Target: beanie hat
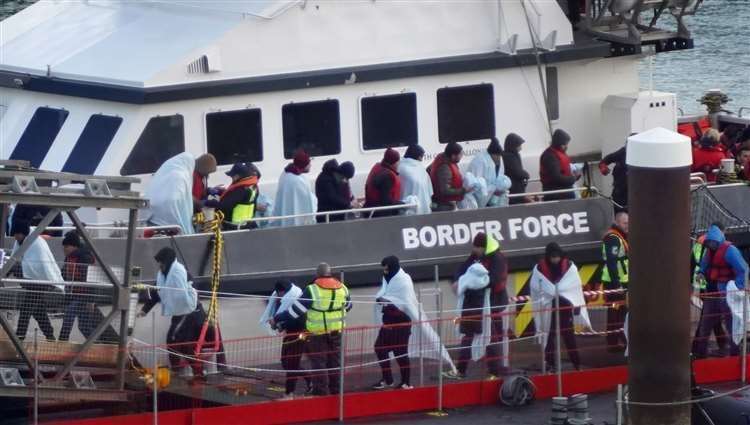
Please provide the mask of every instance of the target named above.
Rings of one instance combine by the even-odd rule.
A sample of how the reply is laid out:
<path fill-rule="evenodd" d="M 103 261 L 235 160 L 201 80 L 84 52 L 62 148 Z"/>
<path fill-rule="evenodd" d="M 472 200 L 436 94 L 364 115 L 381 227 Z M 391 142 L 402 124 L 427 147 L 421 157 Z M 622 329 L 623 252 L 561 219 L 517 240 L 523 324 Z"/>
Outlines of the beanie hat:
<path fill-rule="evenodd" d="M 552 136 L 552 146 L 558 147 L 560 146 L 567 145 L 571 139 L 568 133 L 561 129 L 556 129 Z"/>
<path fill-rule="evenodd" d="M 545 248 L 545 256 L 548 258 L 557 256 L 558 257 L 563 257 L 564 253 L 561 247 L 555 242 L 550 242 Z"/>
<path fill-rule="evenodd" d="M 352 162 L 348 161 L 345 162 L 339 165 L 338 170 L 340 174 L 341 174 L 348 179 L 352 179 L 355 174 L 355 168 Z"/>
<path fill-rule="evenodd" d="M 407 149 L 404 155 L 405 158 L 409 158 L 417 160 L 421 158 L 425 153 L 425 151 L 421 146 L 417 145 L 410 145 Z"/>
<path fill-rule="evenodd" d="M 482 248 L 486 248 L 487 244 L 487 236 L 484 232 L 480 232 L 474 237 L 472 245 L 475 247 Z"/>
<path fill-rule="evenodd" d="M 487 151 L 490 155 L 497 155 L 502 154 L 502 148 L 500 145 L 499 141 L 496 137 L 492 137 L 489 145 Z"/>
<path fill-rule="evenodd" d="M 392 165 L 400 161 L 400 155 L 398 151 L 392 148 L 388 148 L 385 152 L 384 154 L 383 161 L 384 163 Z"/>
<path fill-rule="evenodd" d="M 72 230 L 67 232 L 64 237 L 62 242 L 62 246 L 66 246 L 81 247 L 81 238 L 76 230 Z"/>
<path fill-rule="evenodd" d="M 207 176 L 212 173 L 216 171 L 217 167 L 217 161 L 214 155 L 207 153 L 196 158 L 195 163 L 195 171 L 202 176 Z"/>
<path fill-rule="evenodd" d="M 300 169 L 305 169 L 310 163 L 310 158 L 309 154 L 305 152 L 305 150 L 301 148 L 294 152 L 293 161 L 293 165 Z"/>
<path fill-rule="evenodd" d="M 19 234 L 23 234 L 24 236 L 28 236 L 30 232 L 30 225 L 28 221 L 22 220 L 13 220 L 10 234 L 12 235 Z"/>
<path fill-rule="evenodd" d="M 461 145 L 456 142 L 451 142 L 446 145 L 446 146 L 444 150 L 444 154 L 447 156 L 452 156 L 461 153 L 463 149 L 462 149 Z"/>

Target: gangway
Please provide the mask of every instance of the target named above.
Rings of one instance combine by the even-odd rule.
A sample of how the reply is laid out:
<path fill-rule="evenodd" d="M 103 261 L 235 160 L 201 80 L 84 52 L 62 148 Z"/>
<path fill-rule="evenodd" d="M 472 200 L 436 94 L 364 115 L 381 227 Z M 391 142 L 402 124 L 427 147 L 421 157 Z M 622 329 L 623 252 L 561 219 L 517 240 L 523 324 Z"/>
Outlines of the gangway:
<path fill-rule="evenodd" d="M 139 183 L 137 178 L 84 175 L 30 169 L 26 161 L 0 161 L 0 247 L 4 247 L 9 208 L 11 204 L 47 207 L 49 211 L 12 255 L 6 259 L 0 270 L 0 290 L 2 294 L 2 309 L 11 311 L 19 308 L 19 295 L 27 290 L 18 286 L 19 279 L 7 278 L 10 271 L 21 262 L 23 255 L 60 212 L 66 214 L 91 252 L 102 275 L 100 289 L 106 299 L 104 304 L 112 307 L 83 342 L 44 341 L 29 337 L 22 341 L 16 335 L 6 314 L 0 314 L 0 365 L 4 373 L 0 385 L 0 397 L 34 397 L 36 392 L 39 399 L 90 401 L 127 401 L 127 394 L 124 390 L 131 300 L 130 287 L 133 276 L 133 251 L 138 209 L 148 207 L 148 201 L 131 189 L 131 185 Z M 77 208 L 103 208 L 129 210 L 126 242 L 122 251 L 124 270 L 119 272 L 101 255 L 97 245 L 76 213 Z M 108 344 L 98 342 L 102 334 L 114 323 L 119 318 L 117 341 Z M 94 374 L 111 378 L 91 385 L 90 376 Z M 89 385 L 80 385 L 80 376 L 89 381 Z M 62 293 L 54 295 L 62 299 Z"/>

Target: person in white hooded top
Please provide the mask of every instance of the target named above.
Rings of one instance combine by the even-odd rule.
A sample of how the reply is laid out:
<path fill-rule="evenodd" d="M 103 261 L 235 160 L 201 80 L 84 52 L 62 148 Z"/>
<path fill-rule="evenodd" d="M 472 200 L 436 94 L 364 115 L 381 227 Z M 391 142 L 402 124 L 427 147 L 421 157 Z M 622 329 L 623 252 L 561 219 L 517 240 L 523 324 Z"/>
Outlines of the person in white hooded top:
<path fill-rule="evenodd" d="M 417 202 L 416 214 L 427 214 L 431 213 L 431 209 L 433 190 L 432 183 L 426 169 L 422 163 L 425 153 L 424 149 L 418 145 L 410 145 L 407 149 L 403 157 L 398 166 L 398 171 L 401 181 L 401 201 L 407 204 L 409 199 L 415 199 Z"/>
<path fill-rule="evenodd" d="M 470 163 L 466 171 L 474 175 L 475 177 L 484 179 L 487 185 L 487 198 L 481 200 L 480 208 L 487 206 L 508 206 L 508 192 L 511 186 L 511 181 L 505 174 L 504 165 L 502 155 L 503 151 L 497 138 L 493 137 L 487 149 L 476 154 Z"/>
<path fill-rule="evenodd" d="M 316 213 L 318 205 L 317 198 L 311 187 L 310 183 L 304 175 L 310 171 L 311 163 L 310 157 L 304 150 L 300 149 L 294 153 L 293 162 L 287 165 L 279 178 L 273 212 L 273 217 Z M 317 223 L 314 215 L 278 220 L 272 224 L 280 227 L 303 225 Z"/>

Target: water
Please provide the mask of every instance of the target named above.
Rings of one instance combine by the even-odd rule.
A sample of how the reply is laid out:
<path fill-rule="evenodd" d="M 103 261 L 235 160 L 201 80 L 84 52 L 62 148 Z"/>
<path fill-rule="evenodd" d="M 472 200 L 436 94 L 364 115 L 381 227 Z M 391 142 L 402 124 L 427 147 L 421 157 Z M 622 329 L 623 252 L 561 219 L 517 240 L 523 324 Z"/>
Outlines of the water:
<path fill-rule="evenodd" d="M 750 26 L 747 21 L 750 16 L 750 0 L 706 0 L 699 9 L 697 16 L 687 18 L 688 26 L 693 32 L 695 43 L 694 50 L 658 54 L 653 60 L 653 89 L 677 93 L 679 105 L 685 113 L 702 113 L 704 108 L 696 101 L 707 89 L 720 88 L 733 99 L 725 108 L 736 111 L 742 106 L 750 107 Z M 0 0 L 0 19 L 3 19 L 35 2 L 37 0 Z M 641 84 L 644 89 L 649 88 L 649 72 L 648 61 L 644 60 L 641 65 Z M 668 27 L 675 21 L 669 16 L 664 16 L 658 26 Z"/>

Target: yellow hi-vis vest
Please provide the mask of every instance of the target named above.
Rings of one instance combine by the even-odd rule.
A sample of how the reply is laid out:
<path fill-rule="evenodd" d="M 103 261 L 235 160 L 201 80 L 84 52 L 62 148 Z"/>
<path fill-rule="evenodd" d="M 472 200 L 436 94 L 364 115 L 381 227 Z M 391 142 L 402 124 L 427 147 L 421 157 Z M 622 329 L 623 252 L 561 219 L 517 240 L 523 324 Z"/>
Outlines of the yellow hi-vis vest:
<path fill-rule="evenodd" d="M 232 211 L 231 222 L 234 224 L 242 224 L 253 219 L 255 211 L 258 190 L 254 187 L 247 187 L 249 195 L 247 200 L 235 205 Z"/>
<path fill-rule="evenodd" d="M 619 232 L 611 229 L 604 238 L 613 235 L 617 238 L 619 245 L 617 248 L 617 270 L 620 283 L 624 285 L 628 283 L 629 279 L 629 263 L 628 256 L 629 246 L 627 242 Z M 601 277 L 602 282 L 612 282 L 610 275 L 609 269 L 606 264 L 607 254 L 605 245 L 603 242 L 602 247 L 603 260 L 605 261 Z"/>
<path fill-rule="evenodd" d="M 345 309 L 347 304 L 348 290 L 344 285 L 336 289 L 331 289 L 323 288 L 314 283 L 309 286 L 311 295 L 312 303 L 306 314 L 306 330 L 313 334 L 323 334 L 337 331 L 341 331 L 344 327 L 344 321 L 346 313 Z"/>

